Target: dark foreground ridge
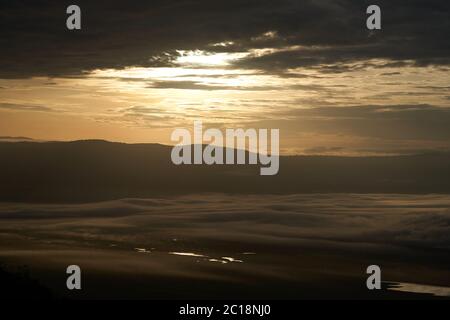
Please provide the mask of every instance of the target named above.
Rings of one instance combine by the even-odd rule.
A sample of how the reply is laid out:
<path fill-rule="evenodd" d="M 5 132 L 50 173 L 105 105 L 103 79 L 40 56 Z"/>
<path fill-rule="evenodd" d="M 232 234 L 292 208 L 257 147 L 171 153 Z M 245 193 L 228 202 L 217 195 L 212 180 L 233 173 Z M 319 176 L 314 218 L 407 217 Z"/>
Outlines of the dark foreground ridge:
<path fill-rule="evenodd" d="M 13 272 L 7 272 L 0 264 L 0 280 L 2 284 L 2 289 L 0 293 L 0 299 L 54 299 L 56 298 L 51 291 L 42 285 L 36 280 L 31 278 L 28 271 L 27 267 L 22 267 L 22 268 Z"/>
<path fill-rule="evenodd" d="M 126 144 L 101 141 L 77 141 L 73 142 L 0 142 L 0 201 L 43 202 L 75 202 L 104 200 L 133 197 L 146 197 L 211 192 L 264 194 L 302 193 L 450 193 L 450 153 L 402 156 L 368 157 L 304 156 L 284 156 L 280 158 L 280 170 L 277 176 L 260 176 L 259 172 L 261 165 L 187 165 L 177 166 L 172 164 L 170 156 L 171 147 L 155 144 Z"/>

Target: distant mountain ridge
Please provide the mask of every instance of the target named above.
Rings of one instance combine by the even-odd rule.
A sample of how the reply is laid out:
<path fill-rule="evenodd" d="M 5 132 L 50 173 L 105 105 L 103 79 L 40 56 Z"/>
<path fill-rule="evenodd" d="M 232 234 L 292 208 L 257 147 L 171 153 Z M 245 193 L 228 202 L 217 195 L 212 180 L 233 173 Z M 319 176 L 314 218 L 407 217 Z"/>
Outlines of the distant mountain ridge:
<path fill-rule="evenodd" d="M 170 157 L 171 147 L 158 144 L 132 144 L 116 143 L 98 140 L 87 140 L 70 142 L 0 142 L 0 201 L 47 202 L 82 202 L 134 197 L 164 196 L 206 192 L 273 194 L 288 193 L 450 193 L 450 153 L 400 156 L 366 157 L 308 156 L 280 156 L 280 173 L 275 176 L 259 176 L 260 165 L 173 165 Z"/>
<path fill-rule="evenodd" d="M 34 139 L 27 137 L 17 136 L 0 136 L 0 142 L 10 142 L 27 141 L 33 141 Z"/>

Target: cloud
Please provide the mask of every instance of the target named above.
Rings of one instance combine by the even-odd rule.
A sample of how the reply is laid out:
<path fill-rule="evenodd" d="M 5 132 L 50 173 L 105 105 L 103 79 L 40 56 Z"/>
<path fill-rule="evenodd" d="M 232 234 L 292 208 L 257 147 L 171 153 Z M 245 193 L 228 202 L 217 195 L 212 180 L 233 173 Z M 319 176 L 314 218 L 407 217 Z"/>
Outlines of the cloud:
<path fill-rule="evenodd" d="M 147 87 L 149 88 L 164 89 L 176 89 L 199 90 L 229 90 L 252 91 L 259 91 L 274 90 L 279 88 L 272 86 L 231 86 L 216 84 L 210 83 L 212 84 L 204 84 L 199 82 L 193 81 L 175 81 L 155 81 Z"/>
<path fill-rule="evenodd" d="M 24 137 L 8 136 L 0 136 L 0 141 L 34 141 L 34 139 L 28 137 Z"/>
<path fill-rule="evenodd" d="M 0 109 L 12 110 L 25 111 L 47 112 L 52 112 L 55 110 L 48 107 L 43 106 L 31 105 L 16 104 L 6 103 L 0 103 Z"/>
<path fill-rule="evenodd" d="M 386 139 L 395 139 L 408 140 L 425 139 L 446 141 L 450 140 L 450 108 L 437 107 L 431 105 L 422 104 L 418 105 L 400 105 L 366 106 L 362 105 L 337 107 L 321 107 L 298 109 L 286 111 L 276 117 L 279 119 L 283 116 L 289 120 L 273 120 L 269 127 L 279 127 L 300 132 L 313 132 L 323 134 L 345 135 Z"/>
<path fill-rule="evenodd" d="M 401 73 L 399 72 L 386 72 L 388 73 L 383 73 L 380 75 L 385 76 L 390 76 L 401 75 Z"/>
<path fill-rule="evenodd" d="M 304 149 L 304 153 L 307 154 L 332 154 L 344 151 L 346 149 L 342 147 L 331 147 L 323 146 L 319 146 L 317 147 L 308 148 Z"/>
<path fill-rule="evenodd" d="M 447 36 L 450 29 L 450 3 L 445 0 L 413 1 L 400 0 L 396 1 L 381 0 L 377 3 L 382 9 L 383 29 L 377 33 L 370 32 L 365 28 L 366 9 L 370 2 L 345 0 L 339 2 L 330 0 L 279 1 L 253 0 L 243 2 L 239 0 L 219 1 L 200 0 L 190 1 L 136 1 L 132 3 L 115 0 L 94 2 L 79 0 L 78 4 L 82 11 L 82 30 L 70 31 L 65 28 L 66 9 L 67 3 L 51 1 L 16 1 L 2 2 L 0 10 L 2 22 L 9 27 L 0 29 L 0 78 L 19 78 L 35 76 L 60 76 L 81 75 L 85 72 L 101 68 L 123 68 L 129 66 L 171 66 L 178 55 L 176 50 L 199 50 L 227 52 L 249 52 L 253 49 L 272 48 L 276 50 L 270 54 L 245 58 L 236 63 L 239 67 L 254 68 L 271 72 L 285 72 L 288 68 L 320 66 L 325 63 L 336 65 L 370 59 L 386 59 L 392 63 L 412 63 L 419 66 L 433 65 L 449 65 L 450 48 Z M 297 48 L 284 52 L 283 48 Z"/>

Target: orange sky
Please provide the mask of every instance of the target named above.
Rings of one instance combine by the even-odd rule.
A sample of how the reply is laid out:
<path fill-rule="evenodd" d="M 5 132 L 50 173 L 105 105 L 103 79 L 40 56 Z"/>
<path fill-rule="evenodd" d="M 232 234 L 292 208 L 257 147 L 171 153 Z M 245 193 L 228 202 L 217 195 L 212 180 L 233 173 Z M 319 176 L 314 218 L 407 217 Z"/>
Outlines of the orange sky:
<path fill-rule="evenodd" d="M 235 67 L 231 63 L 251 54 L 267 54 L 263 49 L 257 52 L 225 53 L 211 53 L 200 51 L 182 51 L 175 67 L 148 68 L 134 67 L 123 69 L 98 69 L 78 77 L 34 77 L 26 79 L 0 79 L 0 136 L 25 136 L 42 140 L 101 139 L 133 143 L 150 142 L 170 144 L 170 132 L 177 127 L 192 128 L 193 120 L 202 120 L 209 127 L 236 127 L 279 128 L 281 132 L 281 153 L 312 153 L 353 155 L 406 152 L 410 150 L 448 149 L 448 141 L 409 133 L 411 124 L 410 115 L 422 108 L 427 112 L 438 112 L 448 107 L 448 94 L 444 89 L 449 80 L 447 69 L 434 67 L 359 68 L 356 63 L 352 66 L 355 71 L 330 73 L 308 68 L 290 70 L 291 76 L 287 78 Z M 378 124 L 380 133 L 386 130 L 392 135 L 376 134 L 377 128 L 367 132 L 359 120 L 370 121 L 370 117 L 381 114 L 388 115 L 387 120 Z M 330 107 L 343 109 L 344 114 L 328 115 Z M 396 121 L 392 121 L 389 112 L 397 111 L 398 106 L 401 110 Z M 348 108 L 359 105 L 364 114 Z M 373 60 L 372 65 L 387 63 L 382 60 Z M 401 116 L 406 116 L 406 128 Z"/>

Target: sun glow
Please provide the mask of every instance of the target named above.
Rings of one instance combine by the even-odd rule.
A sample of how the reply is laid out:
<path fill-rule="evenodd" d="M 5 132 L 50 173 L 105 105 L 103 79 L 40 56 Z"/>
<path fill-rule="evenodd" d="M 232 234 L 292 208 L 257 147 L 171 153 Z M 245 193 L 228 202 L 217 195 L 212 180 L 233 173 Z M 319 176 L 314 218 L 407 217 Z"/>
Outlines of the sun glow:
<path fill-rule="evenodd" d="M 150 68 L 140 67 L 130 67 L 123 69 L 100 69 L 93 71 L 90 75 L 90 77 L 99 78 L 118 78 L 124 80 L 141 80 L 164 79 L 171 79 L 180 77 L 187 78 L 191 76 L 206 77 L 210 76 L 213 77 L 222 75 L 227 76 L 236 75 L 244 73 L 252 74 L 252 71 L 236 70 L 217 68 L 201 68 L 169 67 Z"/>

